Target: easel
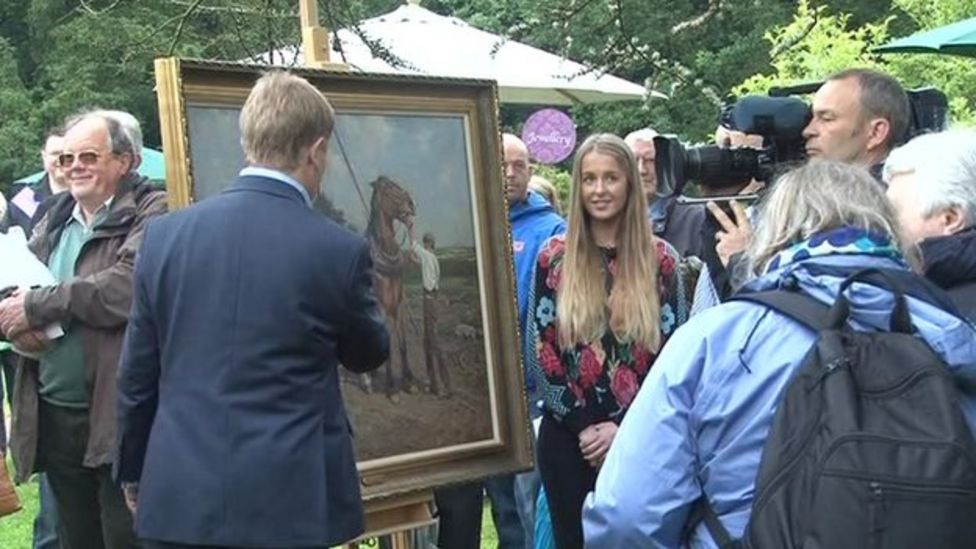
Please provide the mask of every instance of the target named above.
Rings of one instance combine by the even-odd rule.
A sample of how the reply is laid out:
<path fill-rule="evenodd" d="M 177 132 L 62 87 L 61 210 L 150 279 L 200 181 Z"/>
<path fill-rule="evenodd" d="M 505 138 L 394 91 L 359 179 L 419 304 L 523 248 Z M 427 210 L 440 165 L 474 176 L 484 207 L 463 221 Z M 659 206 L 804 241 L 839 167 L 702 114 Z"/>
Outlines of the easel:
<path fill-rule="evenodd" d="M 305 65 L 311 68 L 342 70 L 348 69 L 344 63 L 334 63 L 330 61 L 330 46 L 327 28 L 320 26 L 317 0 L 299 0 L 299 7 L 302 31 L 302 46 Z"/>
<path fill-rule="evenodd" d="M 428 490 L 366 503 L 366 532 L 358 540 L 390 535 L 393 549 L 413 549 L 410 531 L 433 524 L 435 520 L 432 516 L 433 494 Z M 358 549 L 357 541 L 348 545 L 349 549 Z"/>
<path fill-rule="evenodd" d="M 429 490 L 368 502 L 365 506 L 366 531 L 360 540 L 390 535 L 393 549 L 412 549 L 412 539 L 408 531 L 432 524 L 434 520 L 432 515 L 433 495 Z M 318 4 L 316 0 L 299 0 L 299 6 L 302 30 L 302 43 L 305 65 L 311 68 L 339 70 L 349 70 L 345 64 L 331 62 L 329 38 L 327 30 L 319 24 Z M 348 545 L 348 549 L 357 549 L 359 544 L 355 541 Z"/>

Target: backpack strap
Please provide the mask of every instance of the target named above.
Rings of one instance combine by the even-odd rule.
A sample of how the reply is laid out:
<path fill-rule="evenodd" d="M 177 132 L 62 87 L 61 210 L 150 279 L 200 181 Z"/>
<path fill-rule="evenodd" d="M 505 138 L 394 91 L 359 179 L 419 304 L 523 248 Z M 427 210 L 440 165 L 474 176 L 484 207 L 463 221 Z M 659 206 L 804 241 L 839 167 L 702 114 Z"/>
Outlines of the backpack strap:
<path fill-rule="evenodd" d="M 749 293 L 738 293 L 730 299 L 736 301 L 746 301 L 767 306 L 797 321 L 818 332 L 826 330 L 834 326 L 829 314 L 832 309 L 813 298 L 796 291 L 780 290 Z"/>
<path fill-rule="evenodd" d="M 742 549 L 744 546 L 741 540 L 733 539 L 731 535 L 721 522 L 707 497 L 702 496 L 693 504 L 682 537 L 682 545 L 689 545 L 692 533 L 699 523 L 704 523 L 709 533 L 720 549 Z"/>
<path fill-rule="evenodd" d="M 844 286 L 844 290 L 853 282 L 860 281 L 929 303 L 958 318 L 966 319 L 950 296 L 941 288 L 929 280 L 910 271 L 901 269 L 875 267 L 861 270 L 852 274 L 849 270 L 834 266 L 813 263 L 803 266 L 805 270 L 813 276 L 835 276 L 850 281 Z"/>

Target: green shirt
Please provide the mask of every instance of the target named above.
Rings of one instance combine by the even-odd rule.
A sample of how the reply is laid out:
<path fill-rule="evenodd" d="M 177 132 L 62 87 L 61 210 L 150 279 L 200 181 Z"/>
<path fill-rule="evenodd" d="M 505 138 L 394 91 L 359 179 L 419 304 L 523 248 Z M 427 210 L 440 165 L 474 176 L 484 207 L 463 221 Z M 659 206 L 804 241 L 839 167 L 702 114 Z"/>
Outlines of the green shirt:
<path fill-rule="evenodd" d="M 39 377 L 40 381 L 40 395 L 45 401 L 55 405 L 76 408 L 87 408 L 89 401 L 89 391 L 87 386 L 82 339 L 75 322 L 69 320 L 63 327 L 65 334 L 53 342 L 52 347 L 45 352 L 40 361 Z M 54 248 L 48 261 L 48 266 L 54 277 L 59 283 L 66 282 L 75 276 L 75 266 L 83 246 L 90 238 L 95 227 L 106 217 L 108 203 L 93 216 L 91 225 L 86 225 L 80 209 L 77 205 L 61 234 L 58 243 Z"/>

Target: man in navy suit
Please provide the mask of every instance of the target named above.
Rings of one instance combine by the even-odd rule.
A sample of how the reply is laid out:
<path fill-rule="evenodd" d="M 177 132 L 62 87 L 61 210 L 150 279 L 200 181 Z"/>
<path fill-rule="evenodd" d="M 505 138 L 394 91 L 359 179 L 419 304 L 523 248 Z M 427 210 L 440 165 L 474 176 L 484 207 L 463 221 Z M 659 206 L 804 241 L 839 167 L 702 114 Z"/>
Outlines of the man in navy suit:
<path fill-rule="evenodd" d="M 160 219 L 148 228 L 136 263 L 133 306 L 119 369 L 117 477 L 136 516 L 136 531 L 146 547 L 329 547 L 361 535 L 364 525 L 351 430 L 341 398 L 337 363 L 357 373 L 377 368 L 389 355 L 389 339 L 372 287 L 370 254 L 366 242 L 311 208 L 324 172 L 335 113 L 323 95 L 304 79 L 275 71 L 258 79 L 240 114 L 241 141 L 249 165 L 223 194 Z"/>

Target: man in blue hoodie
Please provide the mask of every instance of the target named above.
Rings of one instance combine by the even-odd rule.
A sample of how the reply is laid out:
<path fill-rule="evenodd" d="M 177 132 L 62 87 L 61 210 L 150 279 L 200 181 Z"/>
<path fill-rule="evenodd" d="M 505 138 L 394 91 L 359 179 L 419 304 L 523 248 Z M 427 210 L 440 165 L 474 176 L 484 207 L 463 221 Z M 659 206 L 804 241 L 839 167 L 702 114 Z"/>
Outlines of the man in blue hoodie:
<path fill-rule="evenodd" d="M 566 232 L 566 221 L 557 214 L 550 203 L 540 195 L 528 189 L 528 183 L 532 175 L 527 147 L 522 140 L 511 134 L 503 134 L 505 187 L 509 207 L 520 331 L 524 332 L 526 316 L 538 250 L 549 237 Z M 513 487 L 517 510 L 523 526 L 526 548 L 532 548 L 535 519 L 535 504 L 541 484 L 538 469 L 514 476 Z M 542 399 L 537 382 L 526 374 L 525 384 L 530 418 L 534 420 L 542 414 L 537 403 Z M 489 480 L 487 485 L 494 507 L 496 503 L 492 484 L 496 482 L 503 487 L 509 476 Z"/>
<path fill-rule="evenodd" d="M 438 547 L 477 548 L 479 544 L 481 519 L 482 487 L 487 492 L 492 504 L 492 514 L 498 535 L 500 549 L 532 549 L 535 520 L 534 508 L 540 485 L 538 471 L 534 470 L 518 475 L 504 475 L 488 478 L 483 482 L 451 487 L 434 491 L 440 518 Z M 557 214 L 550 203 L 540 195 L 529 190 L 528 185 L 532 175 L 528 149 L 522 140 L 511 134 L 503 134 L 503 143 L 505 191 L 509 206 L 520 334 L 525 321 L 537 252 L 547 239 L 566 230 L 565 220 Z M 536 381 L 527 377 L 525 382 L 530 418 L 534 419 L 541 413 L 536 403 L 541 399 Z"/>

